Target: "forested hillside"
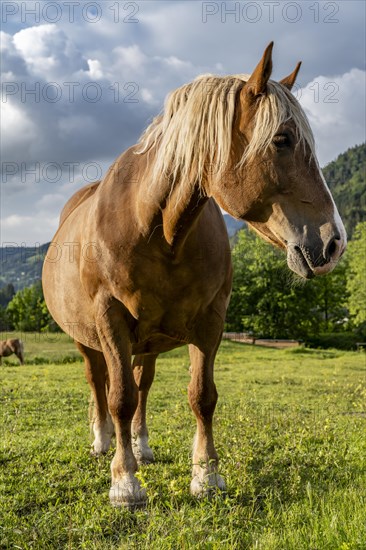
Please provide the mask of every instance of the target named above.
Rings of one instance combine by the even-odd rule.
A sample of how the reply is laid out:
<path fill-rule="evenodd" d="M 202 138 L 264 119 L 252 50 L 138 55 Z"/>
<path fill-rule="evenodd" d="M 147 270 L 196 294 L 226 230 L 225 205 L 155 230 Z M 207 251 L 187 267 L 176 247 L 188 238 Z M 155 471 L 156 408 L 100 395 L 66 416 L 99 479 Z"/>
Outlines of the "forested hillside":
<path fill-rule="evenodd" d="M 336 160 L 328 164 L 323 170 L 325 178 L 330 188 L 343 220 L 348 234 L 348 239 L 351 239 L 354 229 L 358 222 L 366 221 L 366 143 L 349 149 L 344 153 L 338 156 Z"/>
<path fill-rule="evenodd" d="M 49 243 L 34 247 L 26 247 L 22 245 L 16 246 L 12 246 L 0 247 L 0 263 L 1 267 L 0 274 L 0 288 L 8 284 L 13 284 L 16 291 L 24 288 L 33 284 L 41 278 L 41 274 L 44 257 Z"/>

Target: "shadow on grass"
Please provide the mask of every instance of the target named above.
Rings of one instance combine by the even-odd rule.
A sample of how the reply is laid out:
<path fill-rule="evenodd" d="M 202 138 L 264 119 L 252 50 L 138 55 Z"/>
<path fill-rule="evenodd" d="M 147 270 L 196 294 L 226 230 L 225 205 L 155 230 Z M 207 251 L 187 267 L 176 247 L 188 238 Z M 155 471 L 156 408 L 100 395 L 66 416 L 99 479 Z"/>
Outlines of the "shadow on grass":
<path fill-rule="evenodd" d="M 255 504 L 260 510 L 266 508 L 266 501 L 276 495 L 275 501 L 280 509 L 284 505 L 290 505 L 300 502 L 306 497 L 309 485 L 322 493 L 327 493 L 331 487 L 335 486 L 339 489 L 348 488 L 351 480 L 360 480 L 364 472 L 362 467 L 355 462 L 350 462 L 345 451 L 344 456 L 338 455 L 324 461 L 317 459 L 311 454 L 301 457 L 296 455 L 292 458 L 274 459 L 270 456 L 263 455 L 252 460 L 247 467 L 247 472 L 252 483 L 251 488 L 251 494 L 244 494 L 238 498 L 238 503 L 245 505 Z"/>

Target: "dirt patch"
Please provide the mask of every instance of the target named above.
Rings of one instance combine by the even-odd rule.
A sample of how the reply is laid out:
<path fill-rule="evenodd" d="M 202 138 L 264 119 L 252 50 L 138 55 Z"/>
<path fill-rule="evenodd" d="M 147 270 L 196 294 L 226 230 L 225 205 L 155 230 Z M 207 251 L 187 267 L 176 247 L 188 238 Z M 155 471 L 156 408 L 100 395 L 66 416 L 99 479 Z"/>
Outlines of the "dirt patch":
<path fill-rule="evenodd" d="M 284 349 L 298 347 L 301 345 L 301 342 L 294 340 L 272 339 L 256 339 L 255 337 L 248 335 L 244 333 L 224 333 L 223 339 L 245 344 L 255 345 L 265 347 L 269 347 L 279 349 Z"/>

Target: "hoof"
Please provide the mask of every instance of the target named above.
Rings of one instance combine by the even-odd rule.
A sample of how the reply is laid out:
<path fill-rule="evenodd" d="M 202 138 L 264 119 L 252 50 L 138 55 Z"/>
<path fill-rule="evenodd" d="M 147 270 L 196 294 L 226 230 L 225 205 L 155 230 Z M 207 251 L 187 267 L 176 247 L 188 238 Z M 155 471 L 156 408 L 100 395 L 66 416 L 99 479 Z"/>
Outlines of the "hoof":
<path fill-rule="evenodd" d="M 95 457 L 96 458 L 97 458 L 106 454 L 109 450 L 110 445 L 109 443 L 102 445 L 104 444 L 99 444 L 94 442 L 90 449 L 90 455 Z"/>
<path fill-rule="evenodd" d="M 199 498 L 202 497 L 212 496 L 217 490 L 221 491 L 225 491 L 225 483 L 223 479 L 219 474 L 215 473 L 210 473 L 202 476 L 195 475 L 191 481 L 190 490 L 192 495 Z"/>
<path fill-rule="evenodd" d="M 97 457 L 104 455 L 107 453 L 110 447 L 110 440 L 102 442 L 103 441 L 97 441 L 95 440 L 91 446 L 90 453 L 92 456 Z"/>
<path fill-rule="evenodd" d="M 109 492 L 109 497 L 112 505 L 116 507 L 122 507 L 122 506 L 131 510 L 145 506 L 147 501 L 146 491 L 140 484 L 136 477 L 131 474 L 127 474 L 120 480 L 112 485 Z"/>
<path fill-rule="evenodd" d="M 153 453 L 151 449 L 149 449 L 149 452 L 145 452 L 147 451 L 145 450 L 144 454 L 140 454 L 134 451 L 134 454 L 137 462 L 139 466 L 154 463 L 155 461 Z"/>
<path fill-rule="evenodd" d="M 90 450 L 90 455 L 95 458 L 98 458 L 106 454 L 107 454 L 108 451 L 106 450 L 97 450 L 92 446 Z"/>
<path fill-rule="evenodd" d="M 135 437 L 132 444 L 133 450 L 134 455 L 137 461 L 138 465 L 154 463 L 154 457 L 152 449 L 149 446 L 147 442 L 147 437 L 141 436 L 143 437 Z"/>

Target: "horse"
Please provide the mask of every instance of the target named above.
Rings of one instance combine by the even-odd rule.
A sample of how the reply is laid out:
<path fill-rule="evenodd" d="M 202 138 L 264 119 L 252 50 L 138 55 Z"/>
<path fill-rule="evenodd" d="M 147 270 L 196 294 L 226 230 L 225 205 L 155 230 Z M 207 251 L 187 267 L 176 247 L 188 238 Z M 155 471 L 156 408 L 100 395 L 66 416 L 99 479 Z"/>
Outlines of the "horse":
<path fill-rule="evenodd" d="M 17 356 L 19 360 L 21 365 L 24 365 L 24 347 L 23 342 L 19 339 L 8 339 L 0 342 L 0 365 L 2 361 L 2 357 L 7 357 L 13 354 L 13 353 Z"/>
<path fill-rule="evenodd" d="M 212 425 L 218 395 L 214 381 L 214 361 L 220 342 L 231 291 L 232 275 L 229 241 L 221 209 L 245 222 L 265 239 L 286 252 L 288 268 L 306 279 L 328 273 L 334 268 L 346 247 L 345 229 L 317 161 L 313 134 L 302 108 L 291 92 L 300 66 L 279 82 L 271 80 L 273 43 L 271 42 L 251 75 L 243 74 L 225 76 L 203 75 L 171 92 L 167 97 L 163 111 L 151 122 L 137 143 L 125 151 L 112 165 L 103 179 L 80 190 L 69 200 L 62 213 L 59 227 L 46 255 L 43 270 L 44 296 L 50 312 L 61 328 L 73 338 L 84 359 L 87 378 L 95 404 L 93 454 L 100 455 L 109 449 L 113 432 L 116 439 L 116 449 L 111 464 L 110 502 L 131 509 L 146 504 L 147 494 L 135 475 L 140 464 L 152 462 L 155 457 L 149 445 L 146 412 L 148 393 L 154 378 L 156 357 L 161 353 L 183 345 L 189 345 L 191 377 L 188 387 L 188 399 L 196 420 L 196 432 L 193 444 L 191 493 L 198 498 L 225 489 L 225 483 L 219 472 Z"/>

